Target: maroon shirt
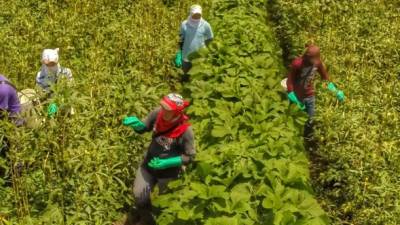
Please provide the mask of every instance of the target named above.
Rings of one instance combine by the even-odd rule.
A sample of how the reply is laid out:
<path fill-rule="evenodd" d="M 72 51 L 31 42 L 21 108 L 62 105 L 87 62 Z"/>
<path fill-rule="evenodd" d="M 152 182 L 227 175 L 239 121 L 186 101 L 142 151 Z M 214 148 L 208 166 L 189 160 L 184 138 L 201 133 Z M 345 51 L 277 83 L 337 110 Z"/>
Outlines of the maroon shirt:
<path fill-rule="evenodd" d="M 316 64 L 309 66 L 304 65 L 303 57 L 298 57 L 292 62 L 290 71 L 288 75 L 287 84 L 287 88 L 288 92 L 294 91 L 299 99 L 302 100 L 308 97 L 314 96 L 315 92 L 313 84 L 313 81 L 315 77 L 315 73 L 318 72 L 323 80 L 329 80 L 328 74 L 321 60 L 319 60 Z"/>

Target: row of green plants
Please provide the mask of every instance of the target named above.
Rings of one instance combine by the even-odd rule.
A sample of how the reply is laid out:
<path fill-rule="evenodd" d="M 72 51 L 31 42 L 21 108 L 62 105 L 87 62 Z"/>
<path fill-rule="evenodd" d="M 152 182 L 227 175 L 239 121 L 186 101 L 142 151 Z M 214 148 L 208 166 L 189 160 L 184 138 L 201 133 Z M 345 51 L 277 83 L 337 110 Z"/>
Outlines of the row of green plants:
<path fill-rule="evenodd" d="M 154 203 L 160 210 L 157 220 L 159 225 L 176 224 L 239 225 L 247 224 L 252 225 L 261 224 L 265 225 L 304 224 L 321 225 L 329 223 L 328 218 L 315 199 L 311 188 L 307 157 L 304 151 L 301 132 L 306 116 L 294 108 L 288 107 L 288 102 L 282 99 L 283 93 L 279 84 L 282 70 L 281 52 L 273 29 L 267 24 L 266 1 L 262 0 L 250 1 L 213 1 L 210 21 L 217 37 L 207 49 L 203 49 L 192 56 L 194 66 L 191 72 L 192 81 L 184 89 L 184 93 L 192 97 L 192 104 L 189 111 L 197 138 L 198 153 L 196 157 L 196 162 L 183 177 L 169 185 L 171 193 L 154 197 Z"/>
<path fill-rule="evenodd" d="M 36 1 L 17 0 L 0 2 L 0 43 L 2 50 L 0 57 L 0 70 L 20 89 L 33 88 L 36 74 L 40 67 L 40 57 L 42 49 L 59 47 L 61 64 L 72 69 L 75 81 L 71 84 L 61 83 L 55 87 L 53 99 L 60 104 L 61 111 L 53 120 L 38 116 L 40 121 L 44 119 L 43 123 L 33 128 L 22 127 L 18 128 L 5 121 L 0 122 L 0 140 L 7 136 L 11 144 L 9 157 L 0 159 L 0 171 L 6 171 L 0 179 L 0 224 L 109 224 L 121 217 L 127 207 L 134 203 L 131 188 L 138 162 L 142 159 L 150 136 L 140 137 L 133 135 L 131 131 L 121 126 L 121 119 L 127 115 L 137 115 L 143 117 L 156 106 L 160 98 L 170 91 L 170 84 L 175 82 L 174 69 L 170 65 L 170 58 L 176 50 L 180 22 L 186 18 L 189 1 L 177 1 L 171 5 L 165 5 L 162 0 L 110 1 L 106 0 L 62 1 Z M 75 115 L 64 114 L 62 108 L 75 108 Z M 39 106 L 35 109 L 41 112 L 45 106 Z"/>
<path fill-rule="evenodd" d="M 324 60 L 334 81 L 343 87 L 348 97 L 344 105 L 339 106 L 325 93 L 320 90 L 318 94 L 317 109 L 318 119 L 317 140 L 319 147 L 313 161 L 314 186 L 322 204 L 332 218 L 335 224 L 400 224 L 399 191 L 399 184 L 398 174 L 400 170 L 398 163 L 400 143 L 399 118 L 399 107 L 398 76 L 400 71 L 399 62 L 400 57 L 398 35 L 400 31 L 399 2 L 391 0 L 385 1 L 368 1 L 292 0 L 288 1 L 273 0 L 270 8 L 277 25 L 277 32 L 280 36 L 288 60 L 293 56 L 301 53 L 305 42 L 312 41 L 321 46 Z"/>

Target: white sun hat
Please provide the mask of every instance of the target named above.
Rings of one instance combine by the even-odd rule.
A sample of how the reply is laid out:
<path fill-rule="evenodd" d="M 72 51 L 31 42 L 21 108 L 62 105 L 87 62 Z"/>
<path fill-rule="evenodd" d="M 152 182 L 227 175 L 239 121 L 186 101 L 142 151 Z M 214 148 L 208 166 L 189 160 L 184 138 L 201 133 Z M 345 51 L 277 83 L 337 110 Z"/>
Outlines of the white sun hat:
<path fill-rule="evenodd" d="M 46 64 L 51 62 L 58 63 L 59 57 L 59 53 L 58 55 L 59 49 L 60 48 L 55 48 L 57 49 L 44 49 L 43 53 L 42 54 L 42 63 L 44 63 Z"/>
<path fill-rule="evenodd" d="M 192 5 L 190 9 L 190 15 L 198 14 L 202 14 L 202 7 L 199 5 Z"/>

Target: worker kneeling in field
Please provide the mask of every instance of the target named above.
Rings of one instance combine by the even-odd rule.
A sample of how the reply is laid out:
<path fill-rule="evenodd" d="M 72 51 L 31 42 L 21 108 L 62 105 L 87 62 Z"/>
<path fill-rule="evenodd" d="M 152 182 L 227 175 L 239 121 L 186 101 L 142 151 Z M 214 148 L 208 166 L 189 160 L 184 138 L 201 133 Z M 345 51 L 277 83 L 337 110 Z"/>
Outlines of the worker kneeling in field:
<path fill-rule="evenodd" d="M 292 62 L 290 71 L 287 80 L 287 91 L 290 102 L 294 103 L 301 109 L 306 111 L 309 117 L 305 127 L 304 134 L 305 138 L 312 138 L 313 130 L 313 119 L 315 112 L 315 92 L 313 82 L 316 71 L 320 74 L 323 80 L 328 81 L 327 88 L 331 91 L 335 93 L 338 100 L 343 102 L 345 97 L 343 91 L 337 90 L 333 82 L 329 82 L 329 77 L 326 69 L 320 57 L 320 48 L 315 45 L 307 45 L 306 50 L 303 56 L 297 58 Z"/>
<path fill-rule="evenodd" d="M 37 73 L 36 80 L 37 85 L 41 87 L 43 91 L 49 94 L 51 93 L 51 89 L 52 85 L 56 84 L 59 79 L 63 77 L 69 80 L 72 80 L 72 71 L 68 68 L 62 67 L 59 63 L 59 49 L 57 48 L 55 49 L 45 49 L 42 54 L 41 62 L 42 62 L 41 70 Z M 48 116 L 53 117 L 58 110 L 58 105 L 54 102 L 49 105 L 48 110 Z"/>
<path fill-rule="evenodd" d="M 144 123 L 136 117 L 125 117 L 122 124 L 132 127 L 138 133 L 153 131 L 152 140 L 143 162 L 138 169 L 134 183 L 134 195 L 139 217 L 137 220 L 144 224 L 150 224 L 154 223 L 151 213 L 151 206 L 150 197 L 151 191 L 157 183 L 161 193 L 165 190 L 167 183 L 173 179 L 177 179 L 182 171 L 182 166 L 190 163 L 193 159 L 195 155 L 194 136 L 191 126 L 188 122 L 188 118 L 184 113 L 184 109 L 190 104 L 177 94 L 170 94 L 162 98 L 160 103 L 161 107 L 157 108 L 149 114 Z"/>
<path fill-rule="evenodd" d="M 0 76 L 0 118 L 4 118 L 5 117 L 5 113 L 9 113 L 9 117 L 11 118 L 15 118 L 18 114 L 19 113 L 21 108 L 16 88 L 15 87 L 5 76 L 1 75 Z"/>
<path fill-rule="evenodd" d="M 197 5 L 193 5 L 190 9 L 190 14 L 187 20 L 186 20 L 181 24 L 180 33 L 179 51 L 176 55 L 175 60 L 175 67 L 182 68 L 183 72 L 182 81 L 188 81 L 189 77 L 188 73 L 192 66 L 192 64 L 189 59 L 189 55 L 195 52 L 209 44 L 212 40 L 214 36 L 210 25 L 207 21 L 202 18 L 202 10 L 201 6 Z"/>
<path fill-rule="evenodd" d="M 22 125 L 22 120 L 18 119 L 18 115 L 21 108 L 18 96 L 15 86 L 4 76 L 0 74 L 0 119 L 9 118 L 18 125 Z M 4 157 L 9 147 L 9 143 L 5 135 L 0 135 L 0 156 Z"/>

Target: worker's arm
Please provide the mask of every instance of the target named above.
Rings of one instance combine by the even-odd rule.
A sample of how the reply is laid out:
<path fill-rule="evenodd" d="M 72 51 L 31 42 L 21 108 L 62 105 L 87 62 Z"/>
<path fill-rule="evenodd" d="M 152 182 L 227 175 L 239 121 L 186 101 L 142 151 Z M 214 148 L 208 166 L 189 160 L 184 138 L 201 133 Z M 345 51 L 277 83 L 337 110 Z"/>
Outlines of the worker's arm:
<path fill-rule="evenodd" d="M 11 114 L 11 115 L 15 115 L 19 114 L 21 109 L 20 102 L 18 96 L 18 94 L 16 90 L 15 90 L 13 91 L 12 92 L 10 97 L 9 95 L 9 99 L 8 108 Z"/>
<path fill-rule="evenodd" d="M 335 84 L 333 82 L 329 81 L 329 76 L 325 66 L 324 66 L 322 62 L 320 62 L 318 66 L 318 71 L 320 74 L 322 79 L 327 82 L 326 87 L 329 90 L 335 94 L 337 99 L 341 102 L 343 102 L 345 98 L 344 92 L 337 88 Z"/>
<path fill-rule="evenodd" d="M 184 49 L 183 48 L 185 37 L 185 25 L 186 24 L 182 23 L 180 29 L 179 36 L 178 49 L 180 50 Z"/>
<path fill-rule="evenodd" d="M 289 93 L 293 91 L 294 91 L 294 73 L 292 68 L 288 74 L 288 77 L 286 82 L 288 83 L 286 83 L 287 87 L 287 92 L 289 92 Z"/>
<path fill-rule="evenodd" d="M 47 81 L 47 78 L 44 73 L 42 74 L 40 70 L 37 74 L 36 79 L 36 81 L 37 85 L 41 87 L 44 91 L 48 91 L 50 86 L 49 85 Z"/>
<path fill-rule="evenodd" d="M 157 108 L 153 110 L 153 111 L 149 113 L 144 122 L 146 128 L 145 128 L 144 132 L 148 132 L 153 131 L 153 128 L 157 119 L 157 117 L 161 109 L 162 108 L 158 107 Z"/>
<path fill-rule="evenodd" d="M 210 24 L 207 23 L 206 25 L 205 32 L 205 43 L 207 47 L 212 41 L 214 39 L 214 35 L 211 27 Z"/>
<path fill-rule="evenodd" d="M 149 114 L 145 120 L 143 122 L 135 116 L 127 117 L 126 116 L 123 120 L 123 125 L 128 126 L 134 129 L 134 131 L 141 134 L 147 132 L 152 131 L 158 114 L 160 110 L 160 108 L 156 108 L 156 109 L 149 113 Z"/>
<path fill-rule="evenodd" d="M 9 97 L 8 107 L 9 111 L 10 112 L 9 117 L 13 123 L 17 126 L 21 126 L 24 125 L 25 121 L 20 115 L 21 109 L 20 101 L 19 100 L 17 91 L 14 88 L 14 90 Z"/>
<path fill-rule="evenodd" d="M 184 150 L 184 154 L 182 156 L 182 160 L 184 165 L 186 165 L 190 163 L 194 160 L 196 153 L 194 141 L 194 133 L 192 127 L 189 127 L 183 135 L 182 137 L 183 139 Z"/>
<path fill-rule="evenodd" d="M 290 67 L 289 74 L 288 72 L 287 85 L 287 90 L 289 93 L 293 91 L 294 91 L 294 85 L 297 74 L 299 74 L 301 65 L 300 61 L 297 59 L 295 59 L 292 63 Z"/>
<path fill-rule="evenodd" d="M 299 72 L 300 68 L 299 61 L 297 60 L 295 60 L 292 64 L 288 75 L 287 84 L 288 100 L 289 98 L 290 102 L 294 103 L 302 110 L 306 109 L 305 108 L 304 104 L 299 101 L 298 97 L 294 91 L 294 84 L 296 77 Z"/>
<path fill-rule="evenodd" d="M 185 24 L 183 23 L 182 22 L 180 30 L 178 46 L 178 50 L 175 56 L 175 58 L 174 63 L 176 68 L 181 68 L 182 66 L 183 61 L 183 57 L 182 53 L 184 44 L 185 36 Z"/>
<path fill-rule="evenodd" d="M 327 81 L 329 81 L 329 75 L 326 69 L 326 68 L 322 62 L 320 61 L 318 64 L 317 69 L 319 73 L 321 76 L 322 80 Z"/>

